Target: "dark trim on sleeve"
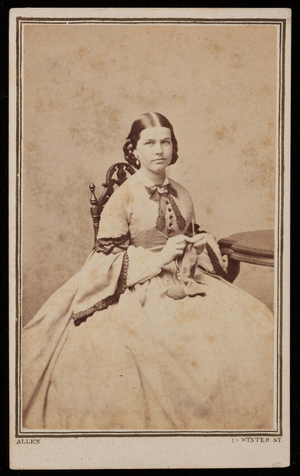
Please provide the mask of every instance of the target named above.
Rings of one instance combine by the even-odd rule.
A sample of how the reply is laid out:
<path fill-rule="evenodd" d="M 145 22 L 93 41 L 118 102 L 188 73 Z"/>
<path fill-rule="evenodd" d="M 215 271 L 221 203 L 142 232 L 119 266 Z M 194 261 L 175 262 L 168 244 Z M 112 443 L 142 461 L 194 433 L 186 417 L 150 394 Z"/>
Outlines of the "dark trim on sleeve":
<path fill-rule="evenodd" d="M 83 311 L 77 313 L 73 313 L 72 316 L 75 326 L 79 326 L 83 322 L 85 322 L 88 317 L 92 315 L 97 311 L 103 310 L 107 308 L 111 305 L 117 303 L 119 300 L 120 295 L 124 293 L 127 287 L 127 278 L 129 262 L 129 258 L 127 252 L 125 252 L 123 258 L 122 266 L 119 277 L 116 290 L 114 294 L 106 298 L 99 301 L 91 307 Z"/>
<path fill-rule="evenodd" d="M 122 245 L 127 241 L 128 241 L 130 237 L 130 233 L 129 231 L 124 235 L 119 236 L 121 237 L 104 237 L 97 239 L 95 244 L 93 250 L 99 253 L 101 252 L 107 255 L 111 253 L 113 251 L 114 247 L 117 247 Z"/>

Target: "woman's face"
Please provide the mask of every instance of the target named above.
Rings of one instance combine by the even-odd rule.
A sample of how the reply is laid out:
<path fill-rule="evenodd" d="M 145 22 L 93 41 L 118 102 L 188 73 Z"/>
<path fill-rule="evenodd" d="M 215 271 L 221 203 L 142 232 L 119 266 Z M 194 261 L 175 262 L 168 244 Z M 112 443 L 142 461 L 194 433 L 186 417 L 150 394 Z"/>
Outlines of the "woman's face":
<path fill-rule="evenodd" d="M 143 130 L 140 134 L 140 139 L 138 140 L 135 152 L 136 157 L 140 160 L 141 168 L 151 173 L 162 175 L 165 171 L 166 167 L 171 164 L 173 147 L 170 129 L 165 127 L 150 127 Z"/>

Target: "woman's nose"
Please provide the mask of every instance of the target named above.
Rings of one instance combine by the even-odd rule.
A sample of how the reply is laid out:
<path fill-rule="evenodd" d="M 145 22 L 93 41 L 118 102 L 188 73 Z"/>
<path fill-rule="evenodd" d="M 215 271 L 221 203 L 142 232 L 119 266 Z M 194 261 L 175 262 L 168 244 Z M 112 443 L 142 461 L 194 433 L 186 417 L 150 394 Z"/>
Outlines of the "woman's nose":
<path fill-rule="evenodd" d="M 159 142 L 158 144 L 157 142 L 155 150 L 156 154 L 161 154 L 162 152 L 162 146 Z"/>

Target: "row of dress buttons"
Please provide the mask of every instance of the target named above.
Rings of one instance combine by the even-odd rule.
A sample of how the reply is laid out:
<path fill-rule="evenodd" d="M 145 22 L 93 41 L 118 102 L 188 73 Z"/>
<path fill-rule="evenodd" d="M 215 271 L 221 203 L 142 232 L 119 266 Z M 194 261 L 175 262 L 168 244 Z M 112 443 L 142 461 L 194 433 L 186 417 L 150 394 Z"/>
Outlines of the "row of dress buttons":
<path fill-rule="evenodd" d="M 168 235 L 172 233 L 174 231 L 173 226 L 172 217 L 173 219 L 172 211 L 173 211 L 169 201 L 167 200 L 166 202 L 168 214 L 167 215 L 167 221 L 169 222 L 167 226 L 167 231 Z"/>

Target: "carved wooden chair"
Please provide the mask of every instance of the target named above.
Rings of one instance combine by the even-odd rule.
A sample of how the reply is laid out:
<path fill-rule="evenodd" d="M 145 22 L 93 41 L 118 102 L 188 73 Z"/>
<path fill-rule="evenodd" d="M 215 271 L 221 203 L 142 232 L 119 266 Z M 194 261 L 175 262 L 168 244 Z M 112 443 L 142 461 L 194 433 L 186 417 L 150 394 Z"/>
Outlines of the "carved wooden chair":
<path fill-rule="evenodd" d="M 238 276 L 240 269 L 240 263 L 243 262 L 266 266 L 274 266 L 274 230 L 262 230 L 235 234 L 218 241 L 222 256 L 227 254 L 228 258 L 227 280 L 232 283 Z M 105 183 L 102 184 L 105 190 L 97 200 L 95 193 L 95 186 L 92 182 L 89 187 L 91 194 L 90 202 L 91 206 L 90 210 L 93 222 L 94 234 L 94 240 L 96 242 L 101 214 L 105 205 L 117 187 L 123 184 L 129 176 L 134 174 L 135 170 L 132 166 L 125 162 L 118 162 L 111 166 L 106 173 Z"/>
<path fill-rule="evenodd" d="M 90 202 L 91 206 L 90 210 L 93 222 L 94 234 L 94 241 L 96 242 L 98 232 L 99 228 L 100 217 L 105 205 L 117 187 L 121 186 L 126 180 L 129 176 L 134 174 L 135 170 L 132 166 L 125 162 L 119 162 L 112 165 L 107 171 L 105 181 L 102 185 L 105 189 L 99 199 L 96 198 L 95 191 L 95 187 L 94 183 L 90 183 L 89 187 L 91 194 Z"/>

